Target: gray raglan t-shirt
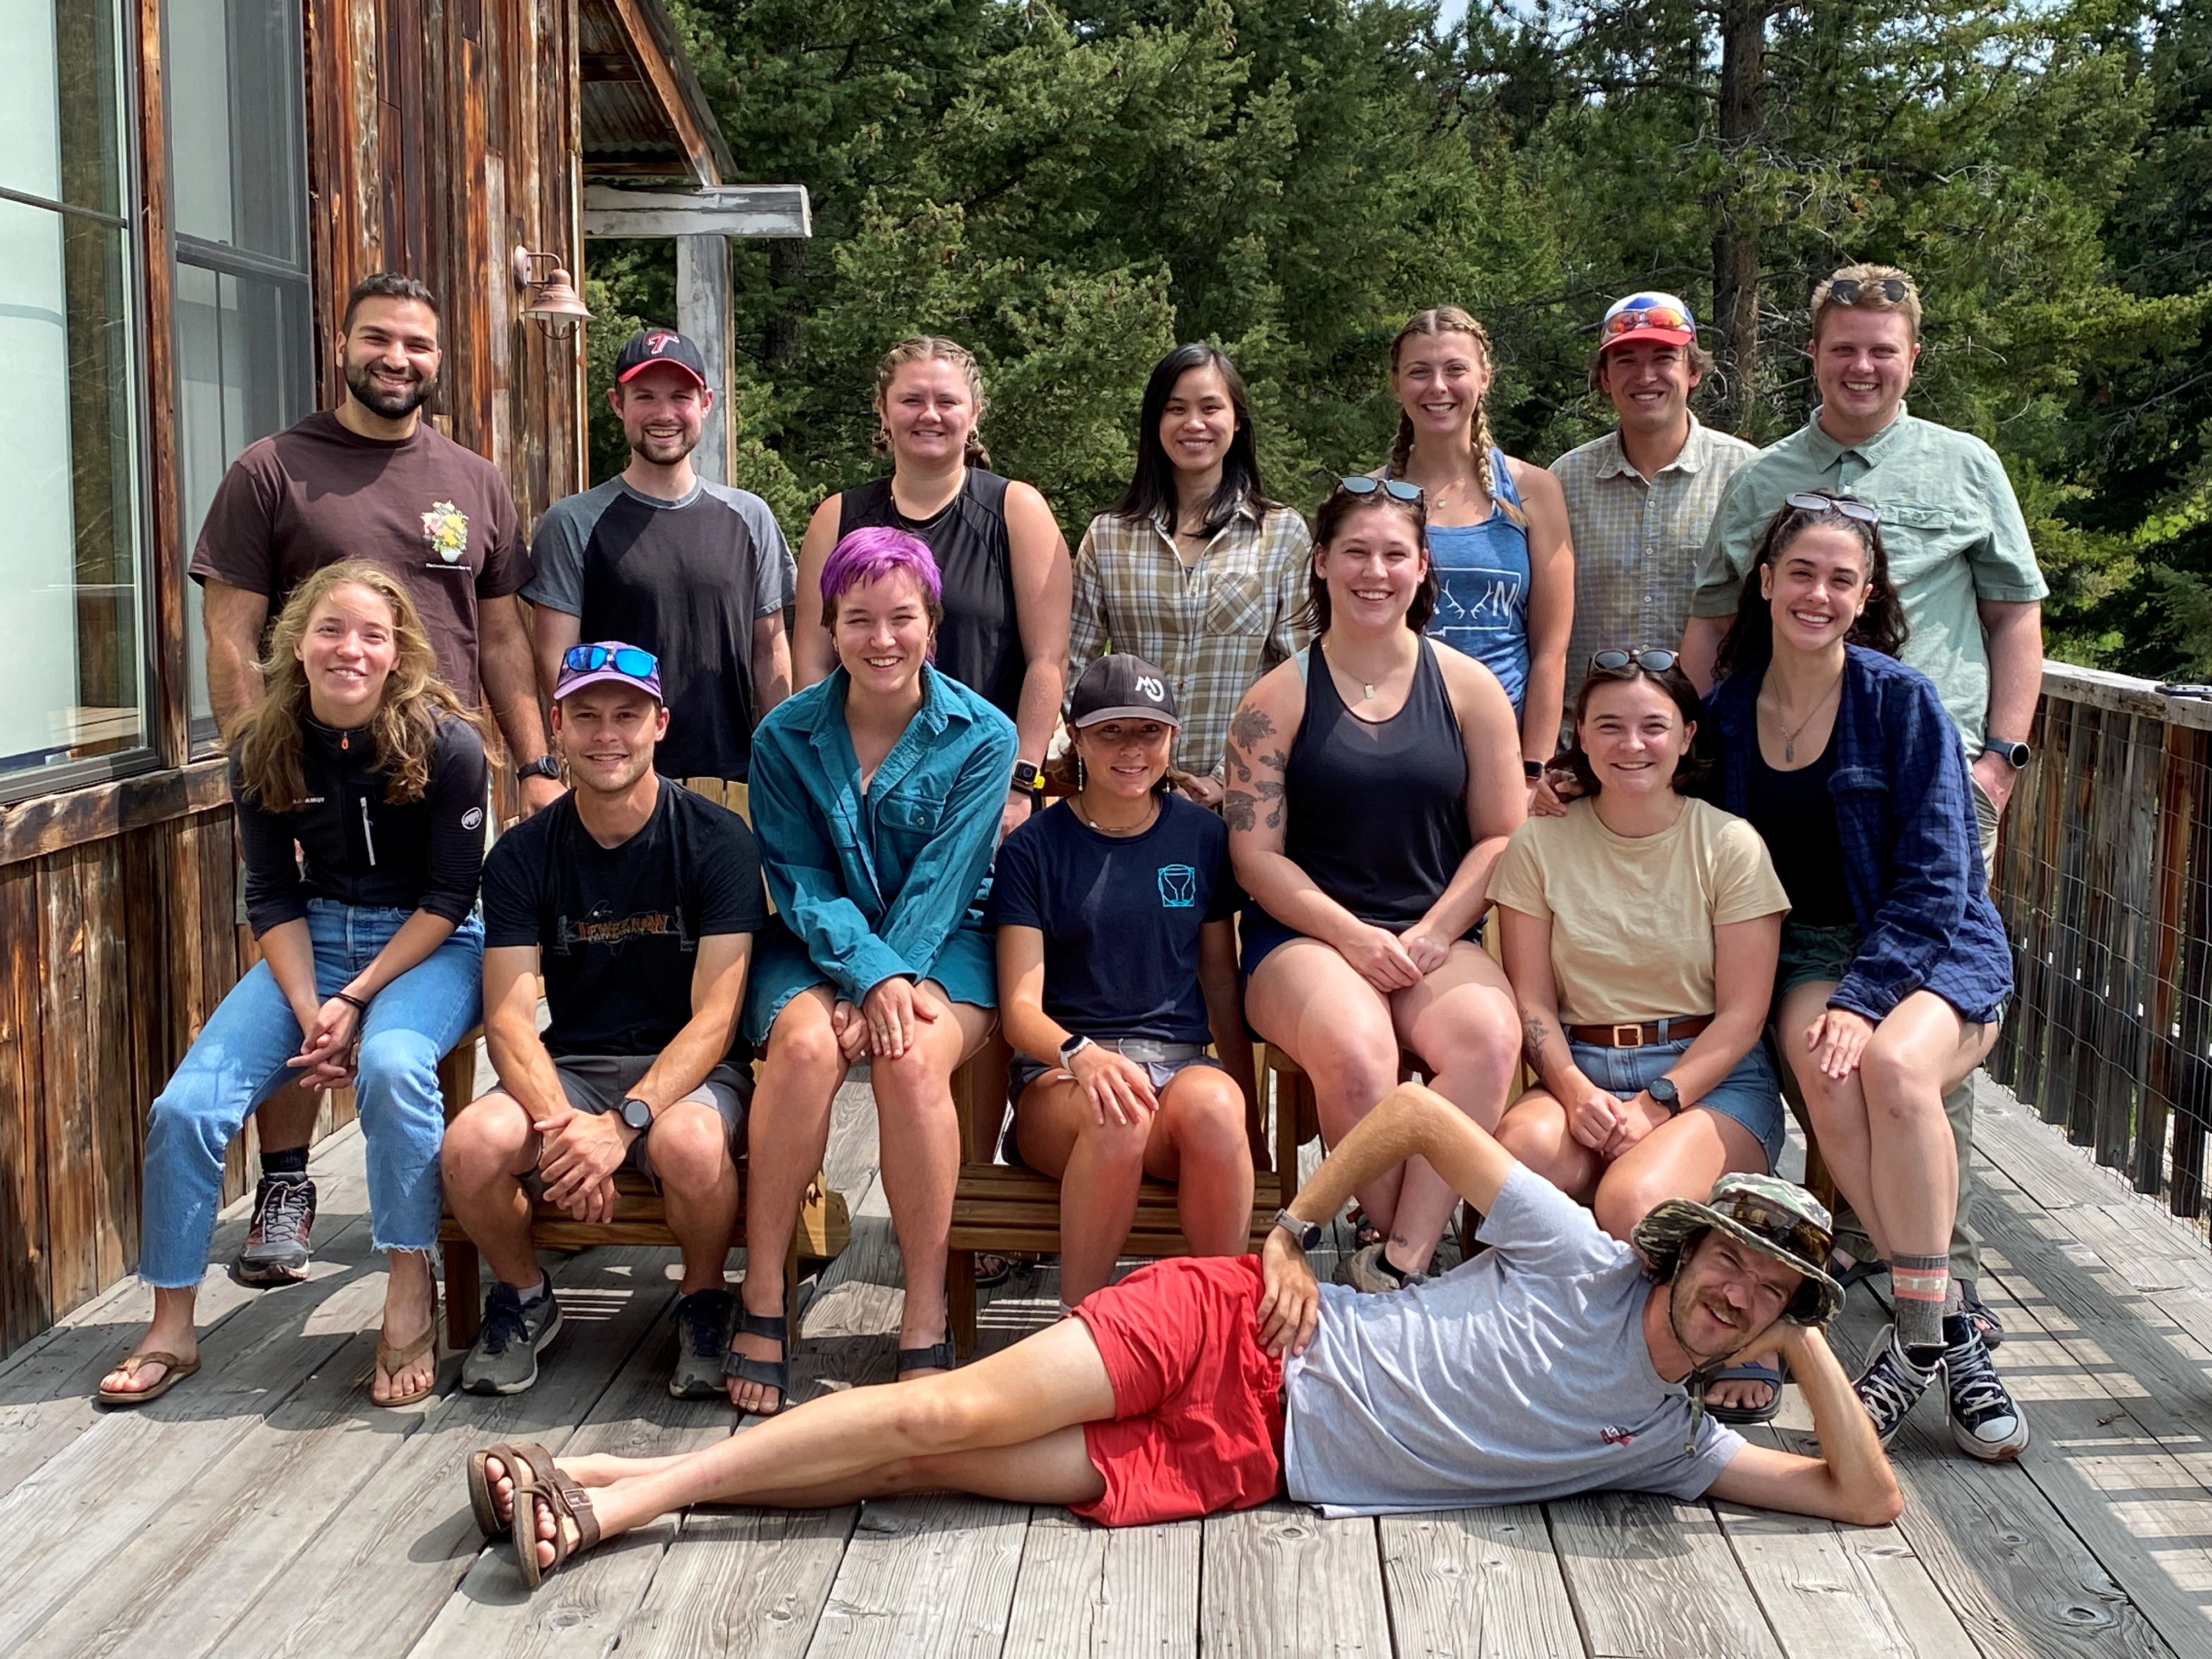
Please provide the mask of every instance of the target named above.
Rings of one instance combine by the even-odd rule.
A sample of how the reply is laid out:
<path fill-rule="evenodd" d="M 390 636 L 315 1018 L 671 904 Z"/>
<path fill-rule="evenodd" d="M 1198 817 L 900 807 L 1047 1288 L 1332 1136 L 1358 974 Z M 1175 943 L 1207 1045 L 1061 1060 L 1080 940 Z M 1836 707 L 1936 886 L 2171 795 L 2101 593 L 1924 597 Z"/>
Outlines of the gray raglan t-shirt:
<path fill-rule="evenodd" d="M 577 617 L 584 641 L 617 640 L 657 653 L 671 725 L 655 757 L 665 776 L 747 780 L 752 729 L 759 711 L 751 681 L 752 630 L 757 618 L 779 613 L 793 601 L 796 565 L 768 504 L 750 492 L 704 480 L 682 501 L 662 501 L 635 491 L 619 476 L 552 505 L 540 522 L 531 549 L 536 573 L 522 592 L 532 602 Z"/>
<path fill-rule="evenodd" d="M 1702 1417 L 1691 1450 L 1689 1404 L 1682 1385 L 1664 1382 L 1653 1369 L 1639 1318 L 1650 1287 L 1635 1253 L 1600 1230 L 1589 1212 L 1525 1167 L 1514 1169 L 1480 1233 L 1491 1249 L 1444 1276 L 1401 1291 L 1373 1295 L 1323 1284 L 1318 1327 L 1304 1354 L 1286 1366 L 1285 1461 L 1288 1493 L 1335 1516 L 1536 1501 L 1595 1490 L 1650 1491 L 1686 1500 L 1702 1495 L 1745 1443 L 1739 1434 Z"/>

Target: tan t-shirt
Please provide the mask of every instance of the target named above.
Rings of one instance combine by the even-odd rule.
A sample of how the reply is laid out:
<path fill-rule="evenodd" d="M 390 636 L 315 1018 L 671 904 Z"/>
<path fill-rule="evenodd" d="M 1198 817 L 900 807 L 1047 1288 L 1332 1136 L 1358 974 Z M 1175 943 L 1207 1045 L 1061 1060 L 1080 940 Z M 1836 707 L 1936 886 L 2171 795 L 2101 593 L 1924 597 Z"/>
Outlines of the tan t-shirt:
<path fill-rule="evenodd" d="M 1790 903 L 1761 838 L 1750 823 L 1704 801 L 1687 799 L 1675 824 L 1655 836 L 1626 838 L 1606 828 L 1589 799 L 1577 799 L 1563 817 L 1529 818 L 1514 833 L 1490 880 L 1489 896 L 1498 903 L 1551 922 L 1552 961 L 1559 1013 L 1568 1024 L 1591 1024 L 1712 1013 L 1716 1006 L 1713 929 L 1719 926 L 1787 911 Z"/>

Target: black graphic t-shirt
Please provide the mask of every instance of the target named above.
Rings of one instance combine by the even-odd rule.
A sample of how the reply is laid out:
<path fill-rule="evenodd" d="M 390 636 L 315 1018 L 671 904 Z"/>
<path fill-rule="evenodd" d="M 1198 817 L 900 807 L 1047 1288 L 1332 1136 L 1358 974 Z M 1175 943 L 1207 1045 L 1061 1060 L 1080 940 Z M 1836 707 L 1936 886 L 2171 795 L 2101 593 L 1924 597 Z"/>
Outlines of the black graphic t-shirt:
<path fill-rule="evenodd" d="M 551 1055 L 651 1055 L 659 1054 L 690 1020 L 697 939 L 709 935 L 758 933 L 767 920 L 757 845 L 746 823 L 732 812 L 664 779 L 653 814 L 643 829 L 616 848 L 603 848 L 582 825 L 571 794 L 504 833 L 484 862 L 483 892 L 486 949 L 537 945 L 551 1018 L 543 1038 Z M 740 1063 L 750 1057 L 748 1047 L 738 1037 L 728 1058 Z"/>
<path fill-rule="evenodd" d="M 1044 935 L 1043 1010 L 1066 1029 L 1079 1035 L 1203 1044 L 1212 1041 L 1199 975 L 1200 927 L 1233 915 L 1240 897 L 1231 872 L 1226 827 L 1218 816 L 1179 796 L 1169 795 L 1154 825 L 1139 836 L 1107 836 L 1085 826 L 1065 801 L 1028 820 L 1008 836 L 999 853 L 993 884 L 989 922 L 1037 927 Z"/>

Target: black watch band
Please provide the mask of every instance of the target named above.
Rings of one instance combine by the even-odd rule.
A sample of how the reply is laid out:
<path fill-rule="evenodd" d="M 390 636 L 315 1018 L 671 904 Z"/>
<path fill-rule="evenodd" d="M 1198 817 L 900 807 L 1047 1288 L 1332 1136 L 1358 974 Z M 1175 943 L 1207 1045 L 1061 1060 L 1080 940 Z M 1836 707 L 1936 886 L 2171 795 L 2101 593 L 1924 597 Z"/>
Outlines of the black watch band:
<path fill-rule="evenodd" d="M 1544 762 L 1524 759 L 1523 765 L 1525 780 L 1532 782 L 1541 779 L 1547 769 Z"/>
<path fill-rule="evenodd" d="M 1984 752 L 1994 752 L 2015 771 L 2024 770 L 2033 759 L 2033 750 L 2025 741 L 2007 742 L 1992 739 L 1985 743 Z"/>
<path fill-rule="evenodd" d="M 1673 1115 L 1679 1115 L 1682 1106 L 1678 1088 L 1672 1079 L 1663 1075 L 1646 1085 L 1645 1091 Z"/>
<path fill-rule="evenodd" d="M 533 760 L 517 765 L 515 774 L 519 781 L 535 777 L 544 777 L 557 781 L 562 776 L 560 762 L 549 751 Z"/>
<path fill-rule="evenodd" d="M 1043 773 L 1039 766 L 1026 760 L 1017 760 L 1012 768 L 1011 790 L 1034 796 L 1042 793 Z"/>
<path fill-rule="evenodd" d="M 640 1133 L 648 1131 L 653 1122 L 653 1115 L 649 1104 L 632 1096 L 623 1100 L 618 1109 L 618 1117 L 625 1126 Z"/>

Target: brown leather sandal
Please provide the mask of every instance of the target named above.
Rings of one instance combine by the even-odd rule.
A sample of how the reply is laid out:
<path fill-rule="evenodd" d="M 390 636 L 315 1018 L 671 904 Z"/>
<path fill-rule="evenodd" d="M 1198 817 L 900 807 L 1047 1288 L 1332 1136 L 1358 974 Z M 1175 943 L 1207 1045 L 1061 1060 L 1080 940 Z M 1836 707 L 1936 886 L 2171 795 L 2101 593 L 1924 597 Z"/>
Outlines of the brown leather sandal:
<path fill-rule="evenodd" d="M 371 1403 L 387 1409 L 410 1406 L 428 1397 L 436 1389 L 439 1364 L 443 1359 L 441 1299 L 437 1282 L 434 1279 L 429 1324 L 425 1331 L 402 1348 L 394 1349 L 382 1340 L 380 1331 L 376 1350 L 376 1366 L 392 1377 L 427 1352 L 432 1353 L 434 1361 L 431 1380 L 415 1392 L 398 1397 L 379 1401 L 374 1396 L 372 1382 Z"/>
<path fill-rule="evenodd" d="M 602 1536 L 587 1490 L 550 1466 L 544 1473 L 517 1486 L 509 1532 L 519 1568 L 526 1588 L 532 1590 L 574 1556 L 593 1547 Z M 555 1518 L 553 1562 L 542 1567 L 535 1553 L 538 1542 L 535 1499 L 543 1499 Z M 574 1522 L 578 1537 L 572 1544 L 562 1522 Z"/>
<path fill-rule="evenodd" d="M 97 1398 L 100 1404 L 115 1407 L 132 1407 L 145 1404 L 161 1397 L 178 1382 L 196 1373 L 201 1368 L 198 1358 L 188 1363 L 167 1352 L 153 1351 L 131 1354 L 117 1368 L 133 1378 L 145 1365 L 159 1364 L 167 1368 L 164 1376 L 149 1388 L 140 1390 L 111 1390 L 103 1386 L 98 1390 Z"/>
<path fill-rule="evenodd" d="M 466 1467 L 467 1487 L 473 1516 L 480 1530 L 488 1540 L 508 1534 L 511 1520 L 502 1520 L 497 1516 L 492 1483 L 485 1460 L 495 1455 L 502 1461 L 511 1482 L 519 1492 L 527 1480 L 554 1469 L 554 1457 L 538 1443 L 499 1443 L 471 1453 Z"/>

